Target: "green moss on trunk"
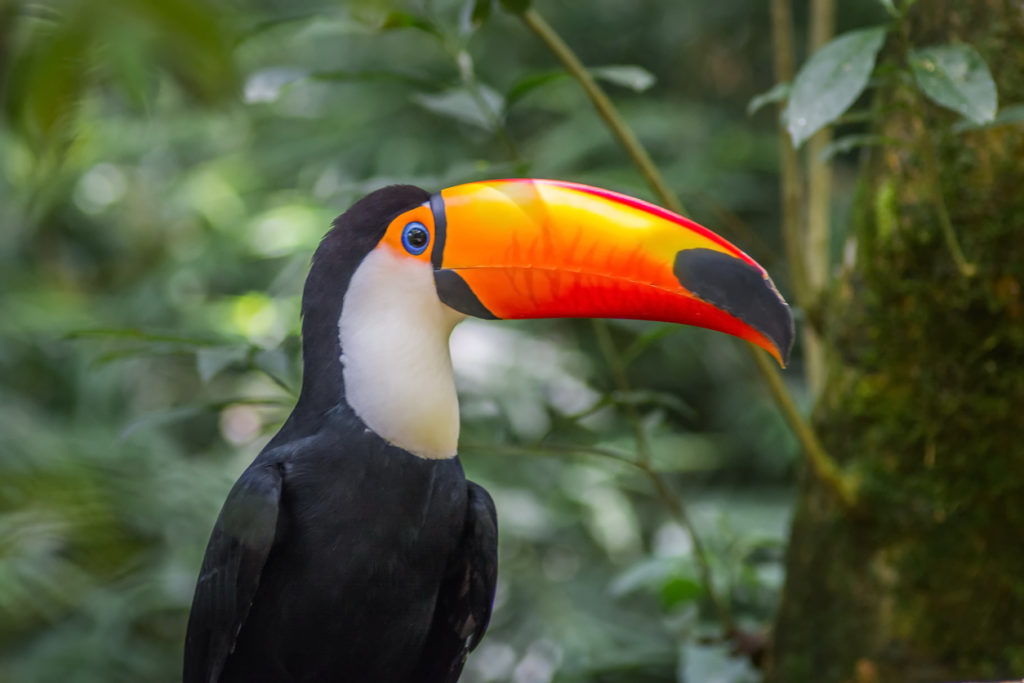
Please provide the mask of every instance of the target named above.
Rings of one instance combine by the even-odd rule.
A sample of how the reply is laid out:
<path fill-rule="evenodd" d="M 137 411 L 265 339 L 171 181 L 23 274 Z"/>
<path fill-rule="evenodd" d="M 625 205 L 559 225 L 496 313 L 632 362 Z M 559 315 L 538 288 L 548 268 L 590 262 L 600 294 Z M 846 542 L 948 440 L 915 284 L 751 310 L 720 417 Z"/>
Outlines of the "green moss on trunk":
<path fill-rule="evenodd" d="M 956 135 L 950 130 L 957 117 L 922 101 L 903 84 L 880 92 L 881 133 L 908 143 L 874 152 L 864 166 L 854 225 L 857 258 L 832 291 L 825 322 L 829 357 L 828 382 L 815 416 L 825 446 L 836 459 L 863 477 L 865 506 L 860 516 L 843 514 L 813 480 L 804 481 L 792 530 L 785 595 L 776 628 L 770 681 L 928 681 L 1024 675 L 1024 126 L 1006 126 Z M 967 40 L 982 50 L 997 78 L 1002 102 L 1024 102 L 1024 8 L 1012 1 L 919 2 L 907 28 L 915 45 Z M 944 201 L 965 256 L 978 267 L 975 277 L 962 276 L 940 231 L 934 170 L 923 145 L 933 146 Z"/>

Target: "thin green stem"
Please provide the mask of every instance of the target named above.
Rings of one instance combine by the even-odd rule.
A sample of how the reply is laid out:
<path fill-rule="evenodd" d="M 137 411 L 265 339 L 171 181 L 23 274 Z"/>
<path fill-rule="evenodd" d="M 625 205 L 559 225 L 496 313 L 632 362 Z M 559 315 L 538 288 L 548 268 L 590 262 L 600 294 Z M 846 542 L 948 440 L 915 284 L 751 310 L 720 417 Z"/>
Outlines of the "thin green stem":
<path fill-rule="evenodd" d="M 916 136 L 916 147 L 923 157 L 924 173 L 933 196 L 944 241 L 957 268 L 962 277 L 971 279 L 977 272 L 977 266 L 968 260 L 959 243 L 945 200 L 940 172 L 939 156 L 934 141 L 922 112 L 926 111 L 928 106 L 919 90 L 911 85 L 909 89 L 912 94 L 910 99 L 915 103 L 912 115 L 918 120 L 919 126 Z M 902 20 L 914 0 L 907 0 L 900 17 L 898 34 L 902 53 L 909 54 L 911 47 L 908 23 Z M 903 77 L 909 80 L 909 73 L 903 71 Z"/>
<path fill-rule="evenodd" d="M 559 60 L 570 74 L 580 85 L 600 116 L 627 152 L 646 180 L 667 208 L 682 214 L 684 209 L 678 197 L 667 185 L 648 154 L 607 96 L 572 50 L 538 12 L 531 8 L 522 13 L 520 17 L 527 27 L 531 29 Z"/>
<path fill-rule="evenodd" d="M 811 302 L 807 284 L 807 271 L 804 253 L 804 238 L 801 220 L 803 201 L 803 180 L 798 156 L 789 139 L 782 116 L 786 104 L 781 101 L 778 105 L 782 216 L 782 230 L 790 271 L 790 280 L 797 305 L 806 309 Z M 771 0 L 771 22 L 775 76 L 778 82 L 792 82 L 795 73 L 793 51 L 794 40 L 792 26 L 792 14 L 789 0 Z"/>
<path fill-rule="evenodd" d="M 922 123 L 919 148 L 923 152 L 926 172 L 935 202 L 940 227 L 949 252 L 960 274 L 965 278 L 972 278 L 977 272 L 977 266 L 968 260 L 963 251 L 956 235 L 945 199 L 939 169 L 939 162 L 934 143 L 926 127 Z"/>
<path fill-rule="evenodd" d="M 807 268 L 808 284 L 811 295 L 816 297 L 825 286 L 828 279 L 832 169 L 830 161 L 822 159 L 822 152 L 832 140 L 831 128 L 825 127 L 809 139 L 806 159 L 808 170 L 807 246 L 808 250 Z M 836 10 L 835 0 L 811 0 L 811 28 L 808 54 L 812 54 L 829 42 L 833 36 Z"/>
<path fill-rule="evenodd" d="M 767 381 L 770 392 L 793 429 L 809 467 L 816 477 L 846 509 L 851 510 L 858 505 L 858 487 L 856 479 L 845 473 L 833 459 L 828 456 L 810 425 L 802 419 L 797 408 L 785 386 L 779 373 L 775 371 L 767 357 L 760 350 L 749 344 L 748 349 L 754 361 Z"/>
<path fill-rule="evenodd" d="M 648 155 L 627 124 L 572 50 L 543 18 L 532 8 L 520 15 L 525 24 L 544 42 L 591 99 L 598 113 L 625 149 L 665 206 L 679 212 L 683 211 L 681 202 L 664 181 Z M 749 350 L 754 354 L 756 366 L 768 384 L 772 395 L 801 445 L 801 450 L 815 474 L 833 474 L 831 481 L 843 483 L 829 486 L 845 506 L 855 499 L 855 487 L 851 481 L 839 475 L 841 470 L 825 452 L 811 426 L 800 415 L 778 372 L 759 350 L 748 344 Z M 791 257 L 793 248 L 797 250 L 796 267 L 801 278 L 803 274 L 802 257 L 799 253 L 799 241 L 797 233 L 795 247 L 790 247 Z M 797 214 L 799 214 L 799 195 L 797 195 Z M 787 238 L 787 244 L 795 240 Z M 790 224 L 800 226 L 795 221 Z"/>
<path fill-rule="evenodd" d="M 825 127 L 812 136 L 808 143 L 804 160 L 807 168 L 806 267 L 806 284 L 808 299 L 816 306 L 828 283 L 830 260 L 830 225 L 832 174 L 833 170 L 831 160 L 824 158 L 823 152 L 832 141 L 832 127 Z M 814 322 L 815 316 L 808 316 L 808 324 L 803 325 L 805 372 L 812 396 L 818 395 L 824 385 L 825 365 L 824 347 Z M 834 0 L 811 0 L 811 25 L 808 54 L 812 54 L 829 42 L 834 32 L 836 8 Z"/>
<path fill-rule="evenodd" d="M 673 494 L 669 485 L 663 476 L 652 467 L 650 443 L 641 418 L 632 404 L 625 404 L 623 409 L 632 430 L 636 447 L 637 459 L 632 463 L 647 475 L 657 495 L 672 515 L 691 537 L 694 554 L 703 585 L 714 610 L 728 635 L 736 632 L 735 623 L 727 603 L 718 594 L 713 579 L 708 553 L 682 502 Z M 632 390 L 621 358 L 606 321 L 595 319 L 592 324 L 599 347 L 612 375 L 613 381 L 620 392 L 627 393 Z"/>
<path fill-rule="evenodd" d="M 708 553 L 693 523 L 679 497 L 673 493 L 665 477 L 648 466 L 638 465 L 647 475 L 660 499 L 680 526 L 686 530 L 690 537 L 701 580 L 716 615 L 723 627 L 726 635 L 730 637 L 739 633 L 728 604 L 719 595 L 714 583 Z"/>
<path fill-rule="evenodd" d="M 600 319 L 592 319 L 591 323 L 601 352 L 610 371 L 617 390 L 625 394 L 631 391 L 631 386 L 628 380 L 621 357 L 615 346 L 607 322 Z M 629 403 L 624 403 L 622 408 L 631 427 L 636 445 L 639 462 L 646 465 L 651 462 L 651 451 L 649 441 L 641 419 L 634 406 Z"/>

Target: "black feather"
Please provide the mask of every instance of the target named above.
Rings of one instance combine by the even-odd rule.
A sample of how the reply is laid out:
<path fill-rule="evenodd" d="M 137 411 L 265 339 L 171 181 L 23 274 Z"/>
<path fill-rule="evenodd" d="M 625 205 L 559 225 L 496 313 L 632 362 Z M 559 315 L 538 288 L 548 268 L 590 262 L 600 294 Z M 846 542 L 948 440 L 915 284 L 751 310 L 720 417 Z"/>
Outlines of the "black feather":
<path fill-rule="evenodd" d="M 410 680 L 443 683 L 454 683 L 459 677 L 467 656 L 479 643 L 489 623 L 494 598 L 497 575 L 497 519 L 494 504 L 487 491 L 475 483 L 467 481 L 468 494 L 466 519 L 461 542 L 449 563 L 447 573 L 440 589 L 431 629 L 415 674 Z"/>

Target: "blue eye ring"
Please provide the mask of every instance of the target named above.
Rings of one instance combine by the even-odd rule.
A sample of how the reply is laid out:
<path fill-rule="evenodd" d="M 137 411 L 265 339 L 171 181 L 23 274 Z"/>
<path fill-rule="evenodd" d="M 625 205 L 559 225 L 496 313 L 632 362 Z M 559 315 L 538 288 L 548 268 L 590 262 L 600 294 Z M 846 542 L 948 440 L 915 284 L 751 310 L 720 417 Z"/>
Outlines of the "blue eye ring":
<path fill-rule="evenodd" d="M 409 222 L 403 229 L 402 236 L 402 243 L 407 252 L 413 255 L 420 255 L 425 251 L 430 243 L 430 234 L 425 225 L 417 221 Z"/>

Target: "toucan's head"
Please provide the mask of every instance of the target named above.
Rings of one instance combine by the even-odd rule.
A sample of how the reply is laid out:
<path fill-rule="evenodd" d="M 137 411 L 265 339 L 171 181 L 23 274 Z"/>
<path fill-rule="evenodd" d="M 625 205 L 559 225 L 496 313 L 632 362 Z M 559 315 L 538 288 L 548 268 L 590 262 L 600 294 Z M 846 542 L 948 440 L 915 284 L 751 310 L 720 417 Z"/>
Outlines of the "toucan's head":
<path fill-rule="evenodd" d="M 417 408 L 418 403 L 443 404 L 448 398 L 435 395 L 441 384 L 451 385 L 446 340 L 453 326 L 466 315 L 492 319 L 572 317 L 630 318 L 681 323 L 725 332 L 761 346 L 784 365 L 794 337 L 791 312 L 763 268 L 726 240 L 688 219 L 638 199 L 589 186 L 553 180 L 515 179 L 476 182 L 452 187 L 431 195 L 411 186 L 392 186 L 370 194 L 339 219 L 317 253 L 304 296 L 305 336 L 310 337 L 312 318 L 326 315 L 340 342 L 344 396 L 370 427 L 395 444 L 428 456 L 437 448 L 451 456 L 458 428 L 456 403 L 453 434 L 443 434 L 426 446 L 385 423 L 395 411 L 426 413 L 410 433 L 437 431 L 438 415 Z M 315 303 L 335 300 L 326 311 Z M 308 337 L 306 375 L 311 372 Z M 410 405 L 395 405 L 411 394 Z"/>

